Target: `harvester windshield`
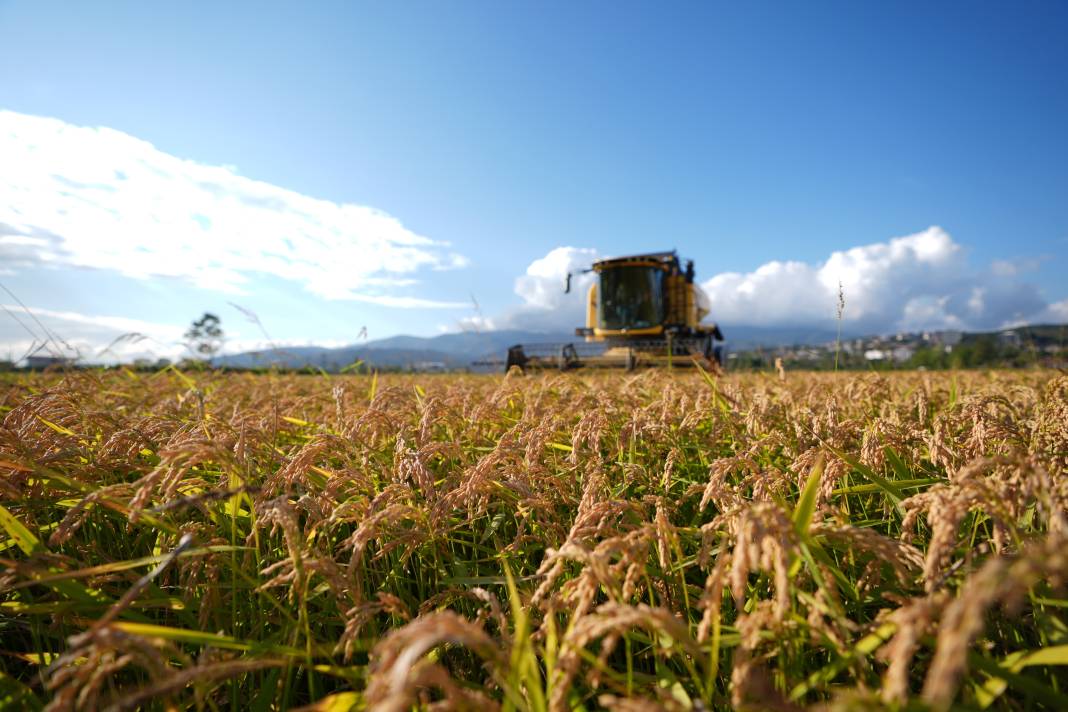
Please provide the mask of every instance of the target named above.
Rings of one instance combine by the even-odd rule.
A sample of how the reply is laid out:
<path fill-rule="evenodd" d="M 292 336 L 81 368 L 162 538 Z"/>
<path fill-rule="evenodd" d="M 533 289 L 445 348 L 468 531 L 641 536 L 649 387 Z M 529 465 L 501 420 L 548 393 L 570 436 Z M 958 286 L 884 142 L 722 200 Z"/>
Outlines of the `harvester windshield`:
<path fill-rule="evenodd" d="M 620 266 L 602 270 L 600 274 L 598 316 L 599 328 L 610 330 L 651 328 L 660 325 L 664 319 L 664 296 L 663 291 L 664 271 L 656 267 L 642 266 Z"/>

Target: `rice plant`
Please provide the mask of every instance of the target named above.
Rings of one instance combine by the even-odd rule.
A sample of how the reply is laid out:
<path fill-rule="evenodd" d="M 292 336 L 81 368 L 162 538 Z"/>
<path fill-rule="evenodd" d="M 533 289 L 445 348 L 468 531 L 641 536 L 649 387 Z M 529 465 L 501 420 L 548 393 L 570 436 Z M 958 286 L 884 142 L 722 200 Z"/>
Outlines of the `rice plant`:
<path fill-rule="evenodd" d="M 716 380 L 700 372 L 510 376 L 320 376 L 184 373 L 172 368 L 150 375 L 120 371 L 12 377 L 0 382 L 0 703 L 10 709 L 89 710 L 469 709 L 540 710 L 590 709 L 1068 709 L 1068 378 L 1056 372 L 729 375 Z"/>

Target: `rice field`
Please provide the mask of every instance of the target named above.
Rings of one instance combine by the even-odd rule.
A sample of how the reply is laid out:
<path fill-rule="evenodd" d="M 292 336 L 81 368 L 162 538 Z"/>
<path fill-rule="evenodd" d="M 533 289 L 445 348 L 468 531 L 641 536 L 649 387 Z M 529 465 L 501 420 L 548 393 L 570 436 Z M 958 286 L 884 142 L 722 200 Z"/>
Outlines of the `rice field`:
<path fill-rule="evenodd" d="M 119 371 L 1 377 L 0 390 L 0 705 L 6 709 L 111 710 L 453 709 L 514 710 L 1068 709 L 1068 378 L 1056 371 L 863 374 L 731 374 L 716 380 L 700 372 L 482 376 L 318 376 L 185 373 L 170 369 L 152 375 Z"/>

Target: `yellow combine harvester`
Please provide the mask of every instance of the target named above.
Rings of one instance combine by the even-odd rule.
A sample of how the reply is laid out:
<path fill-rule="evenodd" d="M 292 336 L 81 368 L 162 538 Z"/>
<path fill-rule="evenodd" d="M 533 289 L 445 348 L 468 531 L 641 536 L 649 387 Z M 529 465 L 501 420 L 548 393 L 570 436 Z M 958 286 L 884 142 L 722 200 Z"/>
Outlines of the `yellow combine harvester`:
<path fill-rule="evenodd" d="M 562 370 L 584 367 L 621 367 L 629 370 L 644 366 L 683 366 L 698 363 L 709 369 L 718 370 L 722 367 L 722 347 L 715 345 L 724 338 L 717 325 L 700 323 L 710 310 L 708 297 L 694 281 L 694 268 L 691 260 L 682 268 L 676 253 L 672 251 L 599 260 L 582 273 L 594 272 L 597 278 L 589 288 L 586 303 L 586 327 L 576 328 L 576 335 L 584 337 L 584 341 L 575 343 L 518 345 L 509 348 L 506 368 L 558 368 Z M 565 288 L 569 293 L 572 276 L 569 272 Z"/>

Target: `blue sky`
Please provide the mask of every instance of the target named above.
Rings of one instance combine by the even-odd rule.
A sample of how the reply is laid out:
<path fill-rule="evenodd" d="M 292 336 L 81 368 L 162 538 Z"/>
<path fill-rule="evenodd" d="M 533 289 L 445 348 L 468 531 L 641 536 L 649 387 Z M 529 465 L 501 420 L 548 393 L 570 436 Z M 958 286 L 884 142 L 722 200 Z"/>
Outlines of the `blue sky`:
<path fill-rule="evenodd" d="M 1068 6 L 1063 3 L 571 3 L 119 3 L 0 2 L 0 212 L 0 281 L 56 331 L 89 351 L 125 330 L 150 334 L 137 348 L 171 352 L 184 324 L 207 309 L 221 315 L 236 348 L 254 345 L 260 334 L 229 302 L 254 310 L 278 342 L 352 343 L 364 325 L 371 337 L 479 327 L 567 328 L 578 310 L 557 291 L 563 272 L 595 256 L 673 248 L 694 259 L 717 318 L 726 323 L 821 323 L 834 318 L 834 287 L 842 280 L 853 327 L 880 331 L 929 326 L 995 327 L 1012 321 L 1068 318 L 1068 94 Z M 8 314 L 0 314 L 0 341 L 16 351 L 31 337 Z"/>

